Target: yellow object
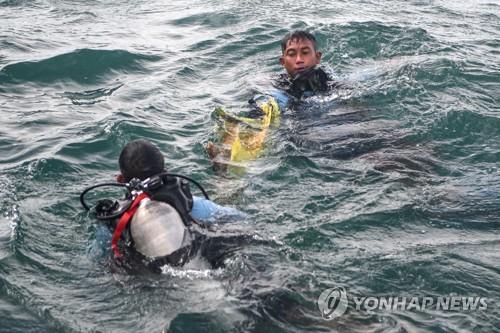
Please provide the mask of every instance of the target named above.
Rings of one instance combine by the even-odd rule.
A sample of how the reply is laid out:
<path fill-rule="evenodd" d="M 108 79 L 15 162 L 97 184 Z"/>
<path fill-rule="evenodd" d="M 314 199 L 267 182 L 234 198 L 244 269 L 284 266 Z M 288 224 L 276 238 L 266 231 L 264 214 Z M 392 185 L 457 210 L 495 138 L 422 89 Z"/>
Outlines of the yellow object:
<path fill-rule="evenodd" d="M 259 119 L 248 118 L 235 116 L 228 113 L 221 108 L 215 109 L 215 114 L 224 120 L 224 131 L 225 136 L 222 143 L 230 146 L 230 160 L 234 162 L 240 162 L 254 159 L 258 157 L 262 150 L 270 124 L 277 125 L 279 121 L 280 109 L 274 98 L 270 99 L 258 106 L 263 113 L 263 117 Z"/>

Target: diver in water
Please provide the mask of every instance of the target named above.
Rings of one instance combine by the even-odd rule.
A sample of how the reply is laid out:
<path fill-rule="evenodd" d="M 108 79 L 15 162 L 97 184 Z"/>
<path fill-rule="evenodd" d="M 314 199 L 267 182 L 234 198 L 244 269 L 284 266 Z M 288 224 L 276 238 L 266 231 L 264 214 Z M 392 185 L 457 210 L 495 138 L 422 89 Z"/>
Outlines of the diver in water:
<path fill-rule="evenodd" d="M 120 173 L 117 177 L 117 183 L 105 183 L 89 187 L 80 196 L 82 204 L 86 209 L 90 209 L 86 203 L 85 196 L 89 191 L 102 186 L 122 186 L 128 190 L 125 200 L 117 201 L 106 199 L 98 201 L 95 210 L 97 219 L 104 220 L 113 233 L 111 245 L 116 258 L 121 258 L 123 250 L 132 258 L 138 258 L 149 267 L 155 270 L 164 265 L 179 266 L 187 262 L 199 248 L 200 239 L 205 239 L 203 227 L 223 218 L 230 219 L 242 219 L 246 215 L 235 209 L 219 206 L 208 199 L 208 195 L 199 184 L 185 176 L 166 173 L 164 158 L 159 149 L 149 141 L 140 139 L 128 143 L 123 149 L 119 158 Z M 199 186 L 206 198 L 192 196 L 187 178 Z"/>
<path fill-rule="evenodd" d="M 221 160 L 232 162 L 240 162 L 254 159 L 261 153 L 268 129 L 272 124 L 276 124 L 282 111 L 291 107 L 302 99 L 320 93 L 326 93 L 338 86 L 327 72 L 319 66 L 322 54 L 317 48 L 316 38 L 309 32 L 298 30 L 289 33 L 282 38 L 281 45 L 282 54 L 279 60 L 286 72 L 280 75 L 273 84 L 277 89 L 264 96 L 257 96 L 250 101 L 252 108 L 245 116 L 232 115 L 221 108 L 215 110 L 216 117 L 222 120 L 221 130 L 222 134 L 217 146 L 212 142 L 207 143 L 206 149 L 215 166 L 221 166 L 217 162 Z"/>
<path fill-rule="evenodd" d="M 323 93 L 335 86 L 335 83 L 327 72 L 319 66 L 323 52 L 318 51 L 315 37 L 310 33 L 305 31 L 297 30 L 284 36 L 281 42 L 281 46 L 282 54 L 279 59 L 280 63 L 287 72 L 280 75 L 275 84 L 276 87 L 290 96 L 297 99 L 319 93 Z M 282 108 L 286 107 L 285 103 L 279 103 Z"/>

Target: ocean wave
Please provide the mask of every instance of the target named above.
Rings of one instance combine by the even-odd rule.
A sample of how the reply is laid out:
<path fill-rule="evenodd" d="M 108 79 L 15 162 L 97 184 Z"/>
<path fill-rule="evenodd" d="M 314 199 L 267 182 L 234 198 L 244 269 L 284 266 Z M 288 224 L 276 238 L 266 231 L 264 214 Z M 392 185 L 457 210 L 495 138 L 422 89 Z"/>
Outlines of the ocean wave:
<path fill-rule="evenodd" d="M 22 84 L 28 82 L 46 83 L 47 84 L 62 81 L 73 81 L 85 85 L 95 84 L 111 77 L 115 77 L 121 74 L 134 73 L 144 73 L 148 71 L 145 63 L 159 60 L 160 56 L 156 56 L 134 53 L 123 50 L 110 50 L 80 49 L 71 52 L 40 60 L 20 62 L 6 65 L 0 71 L 0 84 Z"/>

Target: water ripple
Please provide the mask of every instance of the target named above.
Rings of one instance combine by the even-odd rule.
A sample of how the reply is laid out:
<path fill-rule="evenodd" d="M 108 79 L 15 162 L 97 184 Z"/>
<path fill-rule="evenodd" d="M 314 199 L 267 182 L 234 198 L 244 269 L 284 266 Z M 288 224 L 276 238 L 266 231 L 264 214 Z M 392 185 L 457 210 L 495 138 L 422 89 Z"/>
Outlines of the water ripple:
<path fill-rule="evenodd" d="M 0 331 L 100 332 L 163 331 L 284 332 L 497 332 L 500 314 L 495 306 L 481 312 L 404 311 L 367 313 L 356 311 L 352 303 L 347 313 L 334 321 L 324 321 L 317 309 L 316 299 L 327 287 L 344 286 L 351 295 L 380 296 L 426 296 L 471 295 L 499 298 L 498 239 L 500 188 L 498 163 L 500 156 L 498 32 L 499 4 L 486 0 L 464 3 L 447 1 L 308 1 L 210 1 L 156 2 L 42 1 L 2 0 L 0 78 Z M 105 254 L 98 260 L 89 255 L 89 244 L 98 236 L 94 219 L 80 208 L 77 196 L 85 186 L 115 178 L 120 150 L 129 139 L 148 138 L 162 149 L 168 169 L 189 175 L 202 182 L 217 202 L 239 208 L 249 214 L 249 219 L 232 225 L 218 225 L 218 235 L 230 231 L 240 235 L 262 235 L 251 242 L 238 244 L 211 262 L 201 260 L 183 268 L 165 267 L 164 274 L 126 271 Z M 214 172 L 203 147 L 215 127 L 210 115 L 217 105 L 237 113 L 249 111 L 248 98 L 272 89 L 271 79 L 282 70 L 279 62 L 281 37 L 291 29 L 305 29 L 316 34 L 325 65 L 344 86 L 331 95 L 310 98 L 282 114 L 280 126 L 272 130 L 261 158 L 239 166 L 238 173 L 223 175 Z"/>
<path fill-rule="evenodd" d="M 51 83 L 58 81 L 72 80 L 81 84 L 93 84 L 98 82 L 111 73 L 120 71 L 124 73 L 133 72 L 142 72 L 146 70 L 140 63 L 147 61 L 156 61 L 160 59 L 159 57 L 131 53 L 123 50 L 103 50 L 81 49 L 72 52 L 37 61 L 23 62 L 6 65 L 0 71 L 0 84 L 11 83 L 21 83 L 30 82 Z"/>

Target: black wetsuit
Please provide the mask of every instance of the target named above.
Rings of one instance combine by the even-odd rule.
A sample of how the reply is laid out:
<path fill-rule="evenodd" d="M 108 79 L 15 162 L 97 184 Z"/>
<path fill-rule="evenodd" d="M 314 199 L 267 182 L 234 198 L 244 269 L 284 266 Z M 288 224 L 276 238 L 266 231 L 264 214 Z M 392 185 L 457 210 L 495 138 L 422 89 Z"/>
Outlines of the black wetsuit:
<path fill-rule="evenodd" d="M 251 109 L 242 116 L 250 118 L 259 118 L 263 116 L 261 109 L 257 106 L 259 101 L 272 97 L 276 100 L 281 109 L 289 108 L 299 103 L 302 98 L 312 96 L 318 94 L 326 94 L 340 86 L 338 82 L 334 81 L 331 75 L 321 67 L 316 66 L 298 74 L 293 79 L 288 73 L 283 73 L 274 78 L 272 84 L 277 90 L 269 94 L 269 96 L 257 95 L 249 101 Z"/>

